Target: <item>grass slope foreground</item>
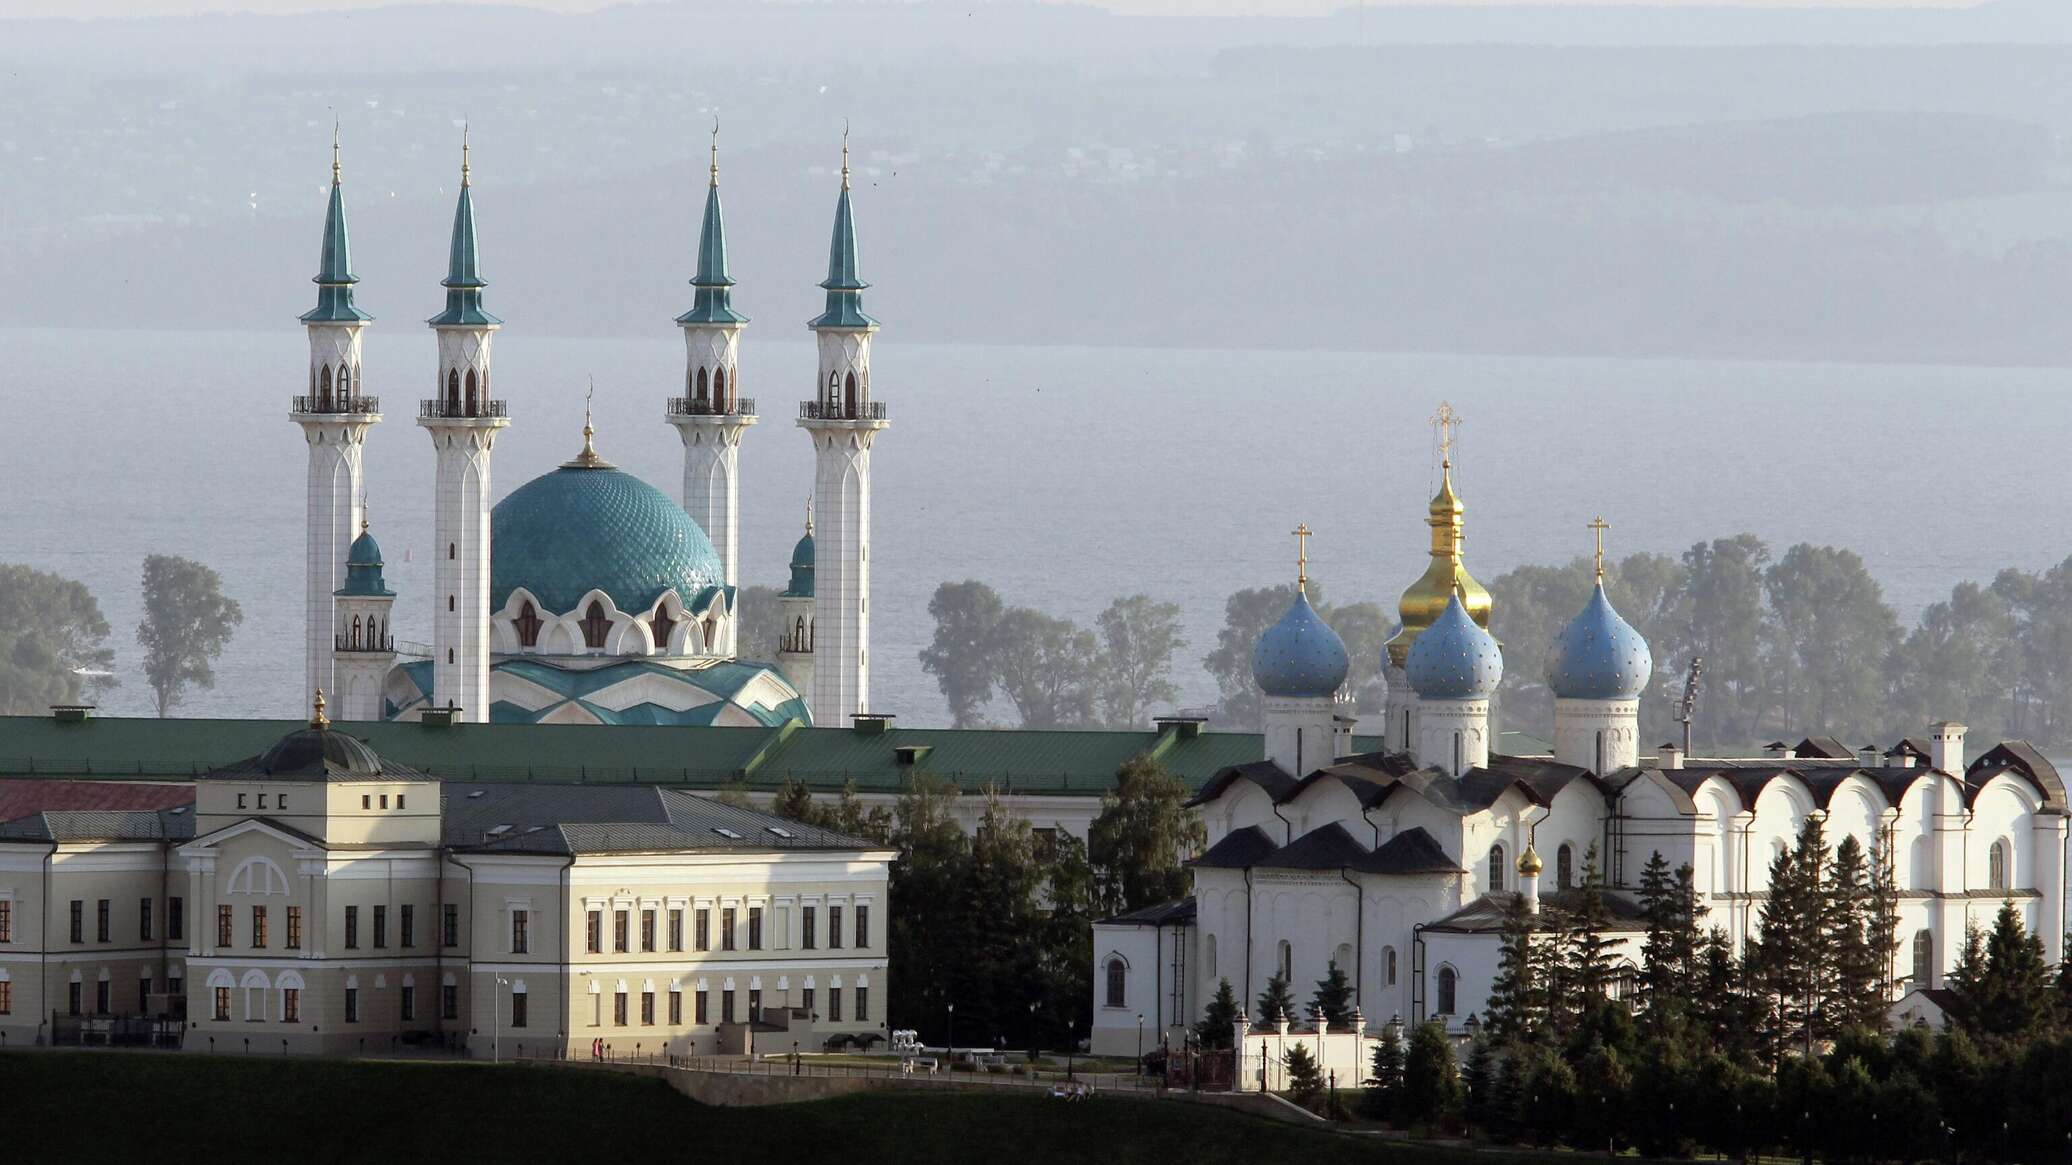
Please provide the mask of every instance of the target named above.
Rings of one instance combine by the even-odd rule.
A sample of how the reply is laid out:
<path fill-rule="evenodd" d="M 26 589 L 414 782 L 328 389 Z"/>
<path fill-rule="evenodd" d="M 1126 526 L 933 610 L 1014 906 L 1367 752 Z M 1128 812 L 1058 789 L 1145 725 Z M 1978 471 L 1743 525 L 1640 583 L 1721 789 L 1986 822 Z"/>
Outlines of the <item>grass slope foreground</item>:
<path fill-rule="evenodd" d="M 782 1108 L 717 1108 L 698 1105 L 655 1080 L 613 1072 L 467 1064 L 17 1051 L 0 1054 L 0 1094 L 13 1118 L 0 1145 L 0 1159 L 27 1162 L 198 1160 L 230 1162 L 611 1161 L 623 1164 L 704 1157 L 734 1165 L 898 1162 L 902 1165 L 964 1164 L 987 1157 L 1033 1164 L 1119 1160 L 1138 1165 L 1382 1162 L 1404 1165 L 1463 1161 L 1462 1155 L 1419 1150 L 1290 1125 L 1198 1105 L 1117 1098 L 1072 1105 L 1037 1095 L 958 1092 L 875 1093 Z"/>

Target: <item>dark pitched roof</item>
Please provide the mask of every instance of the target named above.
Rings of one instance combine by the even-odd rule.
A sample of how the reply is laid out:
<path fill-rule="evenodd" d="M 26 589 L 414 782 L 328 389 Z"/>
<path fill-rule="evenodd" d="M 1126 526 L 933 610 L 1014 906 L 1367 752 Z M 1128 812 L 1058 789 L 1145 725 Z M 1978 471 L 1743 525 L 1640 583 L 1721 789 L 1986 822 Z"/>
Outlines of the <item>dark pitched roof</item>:
<path fill-rule="evenodd" d="M 827 851 L 884 849 L 883 845 L 754 810 L 740 808 L 681 790 L 641 786 L 568 786 L 484 783 L 443 788 L 443 829 L 448 845 L 479 852 L 563 854 L 672 851 Z"/>
<path fill-rule="evenodd" d="M 1983 754 L 1966 769 L 1965 779 L 1974 792 L 2002 768 L 2023 772 L 2044 795 L 2046 803 L 2061 810 L 2067 808 L 2067 790 L 2056 766 L 2027 741 L 2017 740 L 2003 742 Z"/>
<path fill-rule="evenodd" d="M 1855 751 L 1835 738 L 1827 736 L 1809 736 L 1795 746 L 1796 759 L 1821 759 L 1854 760 L 1857 755 Z"/>
<path fill-rule="evenodd" d="M 85 841 L 170 841 L 185 840 L 193 836 L 194 820 L 191 812 L 181 806 L 166 810 L 63 810 L 35 813 L 0 824 L 0 841 L 72 842 Z"/>
<path fill-rule="evenodd" d="M 1196 920 L 1197 906 L 1194 896 L 1190 895 L 1182 898 L 1145 907 L 1104 920 L 1104 924 L 1158 926 L 1190 924 Z"/>
<path fill-rule="evenodd" d="M 1423 827 L 1413 827 L 1398 833 L 1355 864 L 1354 868 L 1362 872 L 1386 875 L 1415 875 L 1466 872 L 1448 856 L 1437 841 Z"/>
<path fill-rule="evenodd" d="M 1482 896 L 1451 914 L 1428 925 L 1422 929 L 1461 933 L 1489 933 L 1503 931 L 1513 906 L 1521 899 L 1516 892 L 1494 892 Z M 1638 904 L 1617 891 L 1599 890 L 1610 919 L 1605 929 L 1614 933 L 1634 933 L 1646 930 L 1644 912 Z M 1541 909 L 1535 920 L 1535 927 L 1547 928 L 1561 925 L 1580 908 L 1584 892 L 1578 888 L 1541 896 Z"/>
<path fill-rule="evenodd" d="M 1708 758 L 1679 769 L 1655 769 L 1658 773 L 1687 794 L 1694 794 L 1705 781 L 1717 777 L 1732 787 L 1744 807 L 1753 806 L 1765 787 L 1780 778 L 1789 776 L 1805 785 L 1819 807 L 1826 808 L 1837 790 L 1850 777 L 1860 777 L 1876 785 L 1889 804 L 1897 805 L 1914 783 L 1933 777 L 1935 770 L 1919 765 L 1892 765 L 1866 768 L 1851 760 L 1807 759 L 1717 760 Z M 1622 788 L 1643 770 L 1637 769 L 1623 771 L 1618 782 Z"/>
<path fill-rule="evenodd" d="M 1343 825 L 1334 822 L 1312 831 L 1258 860 L 1254 865 L 1263 868 L 1323 870 L 1351 868 L 1370 853 L 1369 849 L 1353 838 Z"/>
<path fill-rule="evenodd" d="M 1363 809 L 1370 808 L 1387 797 L 1396 782 L 1417 771 L 1416 761 L 1407 753 L 1371 752 L 1343 758 L 1304 777 L 1288 795 L 1289 800 L 1318 783 L 1335 780 L 1341 783 L 1355 794 Z"/>
<path fill-rule="evenodd" d="M 1190 808 L 1212 801 L 1239 780 L 1249 780 L 1263 789 L 1277 804 L 1299 787 L 1299 781 L 1271 761 L 1261 760 L 1226 766 L 1215 773 L 1187 803 Z"/>
<path fill-rule="evenodd" d="M 0 823 L 34 813 L 50 811 L 125 810 L 159 810 L 192 803 L 195 790 L 188 784 L 163 784 L 112 780 L 47 779 L 0 779 Z"/>
<path fill-rule="evenodd" d="M 1259 826 L 1248 826 L 1231 832 L 1189 863 L 1198 867 L 1237 869 L 1250 868 L 1257 865 L 1258 861 L 1278 848 Z"/>

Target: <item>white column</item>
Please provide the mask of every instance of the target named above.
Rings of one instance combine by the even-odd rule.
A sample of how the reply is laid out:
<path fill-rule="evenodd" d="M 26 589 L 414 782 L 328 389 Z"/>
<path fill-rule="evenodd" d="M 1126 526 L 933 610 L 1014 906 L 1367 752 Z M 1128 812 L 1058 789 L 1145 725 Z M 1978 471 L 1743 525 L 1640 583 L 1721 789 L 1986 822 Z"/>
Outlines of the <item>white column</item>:
<path fill-rule="evenodd" d="M 420 409 L 419 424 L 429 432 L 436 451 L 433 700 L 437 707 L 459 706 L 464 721 L 482 723 L 489 719 L 489 626 L 491 456 L 496 435 L 508 424 L 501 401 L 490 398 L 489 374 L 492 327 L 438 327 L 440 355 L 440 396 Z M 461 381 L 458 408 L 447 390 L 452 379 Z M 467 386 L 472 375 L 475 393 L 471 402 Z"/>
<path fill-rule="evenodd" d="M 706 533 L 719 555 L 725 584 L 739 587 L 739 448 L 744 431 L 757 421 L 754 400 L 740 398 L 738 361 L 740 326 L 690 323 L 683 326 L 687 349 L 685 396 L 671 400 L 666 420 L 676 427 L 685 449 L 683 499 L 684 508 Z M 725 640 L 715 646 L 728 657 L 737 653 L 739 618 L 725 620 Z"/>
<path fill-rule="evenodd" d="M 814 442 L 816 463 L 814 500 L 816 532 L 813 692 L 809 701 L 816 724 L 844 726 L 853 714 L 868 710 L 871 480 L 871 452 L 876 435 L 889 425 L 868 391 L 872 329 L 818 329 L 820 399 L 808 403 L 799 422 Z"/>
<path fill-rule="evenodd" d="M 359 530 L 364 488 L 362 455 L 367 428 L 381 420 L 376 399 L 360 394 L 359 376 L 363 322 L 309 324 L 310 366 L 307 395 L 296 397 L 290 418 L 302 427 L 307 445 L 305 600 L 305 679 L 301 698 L 305 703 L 316 688 L 333 688 L 332 658 L 333 591 L 342 584 L 347 553 Z"/>

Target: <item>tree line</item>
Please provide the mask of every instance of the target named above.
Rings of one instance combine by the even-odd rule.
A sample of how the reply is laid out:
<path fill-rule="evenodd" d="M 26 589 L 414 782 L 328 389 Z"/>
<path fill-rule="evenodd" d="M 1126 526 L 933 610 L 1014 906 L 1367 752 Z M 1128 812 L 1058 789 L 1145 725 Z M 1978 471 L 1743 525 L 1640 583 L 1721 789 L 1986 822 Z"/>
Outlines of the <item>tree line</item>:
<path fill-rule="evenodd" d="M 1680 740 L 1676 706 L 1693 659 L 1703 661 L 1692 727 L 1695 748 L 1744 754 L 1773 737 L 1831 735 L 1849 743 L 1890 742 L 1938 719 L 1961 719 L 1983 740 L 2026 739 L 2048 746 L 2072 741 L 2072 558 L 2041 572 L 2005 568 L 1988 583 L 1962 582 L 1905 627 L 1860 556 L 1851 550 L 1801 543 L 1776 554 L 1753 534 L 1697 542 L 1679 555 L 1637 553 L 1610 564 L 1605 585 L 1613 605 L 1650 643 L 1657 670 L 1641 702 L 1642 729 L 1650 739 Z M 1089 627 L 1005 603 L 989 585 L 968 580 L 940 584 L 930 604 L 935 636 L 920 655 L 960 727 L 984 725 L 1003 706 L 1023 728 L 1144 727 L 1152 713 L 1173 709 L 1179 691 L 1172 678 L 1183 640 L 1177 606 L 1142 594 L 1116 599 Z M 1554 566 L 1525 565 L 1492 578 L 1493 632 L 1505 646 L 1506 668 L 1499 699 L 1505 726 L 1530 733 L 1551 731 L 1554 700 L 1541 671 L 1550 642 L 1586 602 L 1595 576 L 1591 559 Z M 1218 691 L 1210 723 L 1230 731 L 1256 731 L 1260 706 L 1250 670 L 1253 644 L 1293 601 L 1293 585 L 1240 589 L 1228 597 L 1214 645 L 1199 660 Z M 1395 625 L 1394 607 L 1367 600 L 1332 605 L 1312 579 L 1310 599 L 1345 642 L 1352 661 L 1349 692 L 1361 716 L 1378 715 L 1386 702 L 1382 650 Z"/>
<path fill-rule="evenodd" d="M 41 715 L 52 705 L 90 700 L 121 682 L 114 672 L 115 654 L 106 642 L 112 632 L 92 592 L 80 582 L 20 564 L 0 564 L 0 715 Z M 144 560 L 141 582 L 144 615 L 134 634 L 144 653 L 142 669 L 158 717 L 168 716 L 191 688 L 214 688 L 214 664 L 244 618 L 238 602 L 222 594 L 220 576 L 207 566 L 178 556 L 150 555 Z"/>
<path fill-rule="evenodd" d="M 1137 757 L 1122 765 L 1084 842 L 1061 829 L 1037 829 L 991 791 L 969 794 L 985 799 L 976 829 L 969 832 L 958 821 L 959 789 L 926 774 L 909 778 L 893 807 L 865 807 L 852 784 L 836 796 L 817 798 L 801 784 L 789 781 L 778 790 L 771 808 L 781 816 L 885 844 L 898 851 L 890 870 L 888 952 L 895 968 L 887 1006 L 891 1027 L 917 1029 L 926 1040 L 1009 1047 L 1072 1048 L 1091 1032 L 1093 922 L 1177 898 L 1189 891 L 1183 859 L 1206 843 L 1203 827 L 1184 806 L 1191 792 L 1183 781 L 1149 758 Z M 746 790 L 735 788 L 722 798 L 746 805 Z"/>

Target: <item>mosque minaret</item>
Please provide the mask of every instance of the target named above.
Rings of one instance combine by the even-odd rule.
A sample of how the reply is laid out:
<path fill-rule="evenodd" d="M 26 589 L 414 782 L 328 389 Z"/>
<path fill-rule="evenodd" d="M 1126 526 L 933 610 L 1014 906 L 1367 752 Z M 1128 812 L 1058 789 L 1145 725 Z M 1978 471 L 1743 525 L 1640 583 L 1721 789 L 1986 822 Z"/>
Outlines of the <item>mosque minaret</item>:
<path fill-rule="evenodd" d="M 321 248 L 317 306 L 299 316 L 307 331 L 310 351 L 307 394 L 294 397 L 291 419 L 302 427 L 308 448 L 305 607 L 305 689 L 332 687 L 333 634 L 332 625 L 333 592 L 344 582 L 347 551 L 361 524 L 364 482 L 362 456 L 367 429 L 381 420 L 377 398 L 361 393 L 362 332 L 373 318 L 355 306 L 337 136 L 334 129 L 332 179 Z"/>
<path fill-rule="evenodd" d="M 871 346 L 879 324 L 861 308 L 861 292 L 869 285 L 860 278 L 851 201 L 848 149 L 845 135 L 840 190 L 832 236 L 824 312 L 809 324 L 817 339 L 818 367 L 815 398 L 802 402 L 799 423 L 814 443 L 816 462 L 814 509 L 817 524 L 814 583 L 814 666 L 810 703 L 816 723 L 839 726 L 869 708 L 869 637 L 871 454 L 876 435 L 888 426 L 884 404 L 873 399 L 870 378 Z"/>
<path fill-rule="evenodd" d="M 435 488 L 433 687 L 439 707 L 459 708 L 458 718 L 472 723 L 489 721 L 490 636 L 489 631 L 491 457 L 497 434 L 508 424 L 503 401 L 492 398 L 491 342 L 502 321 L 482 308 L 484 281 L 479 274 L 466 137 L 451 241 L 445 310 L 428 320 L 438 339 L 437 395 L 422 402 L 418 423 L 430 434 L 437 456 Z"/>
<path fill-rule="evenodd" d="M 691 283 L 696 292 L 692 308 L 675 319 L 685 335 L 687 360 L 683 394 L 668 401 L 667 421 L 677 429 L 684 446 L 684 508 L 705 531 L 719 556 L 726 585 L 739 587 L 739 445 L 746 429 L 757 422 L 755 401 L 739 397 L 739 341 L 747 317 L 733 309 L 720 195 L 715 125 L 696 274 Z M 733 650 L 735 622 L 729 621 L 726 649 Z"/>

